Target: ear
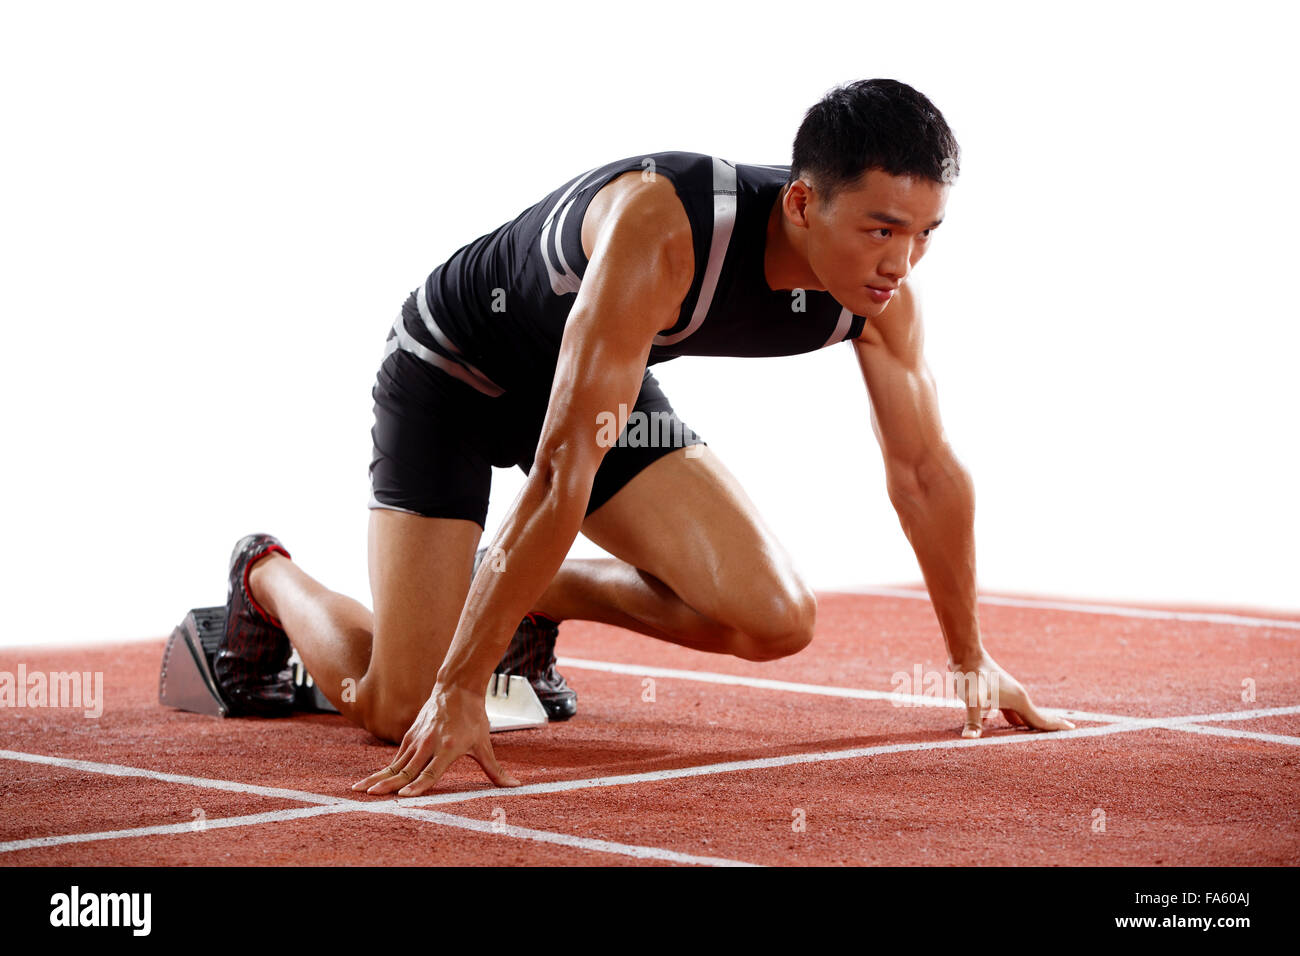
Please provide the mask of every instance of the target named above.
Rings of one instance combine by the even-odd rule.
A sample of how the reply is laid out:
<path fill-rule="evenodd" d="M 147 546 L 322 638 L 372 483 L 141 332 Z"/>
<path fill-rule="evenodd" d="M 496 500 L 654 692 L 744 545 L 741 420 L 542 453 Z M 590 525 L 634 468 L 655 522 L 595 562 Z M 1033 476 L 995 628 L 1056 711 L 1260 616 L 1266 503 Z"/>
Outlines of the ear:
<path fill-rule="evenodd" d="M 785 193 L 782 199 L 782 203 L 786 218 L 796 225 L 806 228 L 808 224 L 806 210 L 807 205 L 813 194 L 812 188 L 803 178 L 795 180 L 785 187 Z"/>

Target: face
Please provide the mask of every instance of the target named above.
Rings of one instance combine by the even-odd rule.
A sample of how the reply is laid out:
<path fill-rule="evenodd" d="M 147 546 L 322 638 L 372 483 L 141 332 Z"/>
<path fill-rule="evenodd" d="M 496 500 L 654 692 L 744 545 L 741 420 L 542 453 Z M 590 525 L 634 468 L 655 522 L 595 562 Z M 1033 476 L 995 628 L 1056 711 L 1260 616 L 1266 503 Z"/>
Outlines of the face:
<path fill-rule="evenodd" d="M 815 188 L 810 186 L 805 211 L 808 265 L 834 299 L 857 315 L 874 317 L 884 312 L 896 291 L 926 252 L 945 209 L 949 185 L 911 176 L 896 177 L 872 168 L 854 186 L 837 192 L 829 205 L 822 202 Z"/>

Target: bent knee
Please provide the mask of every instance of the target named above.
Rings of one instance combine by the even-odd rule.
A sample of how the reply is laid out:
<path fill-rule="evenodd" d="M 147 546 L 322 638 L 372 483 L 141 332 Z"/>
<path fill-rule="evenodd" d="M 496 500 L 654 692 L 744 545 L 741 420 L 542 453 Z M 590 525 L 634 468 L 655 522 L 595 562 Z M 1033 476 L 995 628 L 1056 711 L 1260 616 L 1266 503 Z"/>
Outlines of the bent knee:
<path fill-rule="evenodd" d="M 758 615 L 752 616 L 741 629 L 745 639 L 737 643 L 736 654 L 745 659 L 757 661 L 770 661 L 795 654 L 807 647 L 813 639 L 817 609 L 817 602 L 812 590 L 801 584 L 796 590 L 776 593 Z"/>
<path fill-rule="evenodd" d="M 415 692 L 391 686 L 386 686 L 379 682 L 369 685 L 363 680 L 358 692 L 358 700 L 363 727 L 378 738 L 394 743 L 400 743 L 420 712 L 427 698 Z"/>

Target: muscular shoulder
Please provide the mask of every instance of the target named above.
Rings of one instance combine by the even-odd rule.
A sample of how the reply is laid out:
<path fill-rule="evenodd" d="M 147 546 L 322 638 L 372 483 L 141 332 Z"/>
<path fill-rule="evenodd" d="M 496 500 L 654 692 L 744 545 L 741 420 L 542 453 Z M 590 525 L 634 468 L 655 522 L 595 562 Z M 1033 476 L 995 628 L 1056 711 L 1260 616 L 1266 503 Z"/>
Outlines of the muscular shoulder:
<path fill-rule="evenodd" d="M 652 336 L 672 326 L 693 281 L 695 267 L 690 223 L 670 181 L 661 176 L 642 180 L 638 171 L 615 178 L 613 191 L 604 187 L 592 200 L 601 199 L 600 207 L 583 218 L 584 239 L 590 225 L 592 232 L 589 262 L 572 312 L 581 318 L 576 327 L 598 330 L 605 336 L 625 336 L 646 349 Z M 571 320 L 565 329 L 576 326 Z"/>
<path fill-rule="evenodd" d="M 590 261 L 601 242 L 643 249 L 646 254 L 664 257 L 674 273 L 685 272 L 689 277 L 694 271 L 694 252 L 691 226 L 684 206 L 672 182 L 665 176 L 634 170 L 618 175 L 598 191 L 591 201 L 585 213 L 581 231 L 581 239 L 584 253 Z"/>
<path fill-rule="evenodd" d="M 912 284 L 904 282 L 893 299 L 879 316 L 867 319 L 860 334 L 855 340 L 855 348 L 883 348 L 893 355 L 904 359 L 920 356 L 924 335 L 919 296 Z"/>

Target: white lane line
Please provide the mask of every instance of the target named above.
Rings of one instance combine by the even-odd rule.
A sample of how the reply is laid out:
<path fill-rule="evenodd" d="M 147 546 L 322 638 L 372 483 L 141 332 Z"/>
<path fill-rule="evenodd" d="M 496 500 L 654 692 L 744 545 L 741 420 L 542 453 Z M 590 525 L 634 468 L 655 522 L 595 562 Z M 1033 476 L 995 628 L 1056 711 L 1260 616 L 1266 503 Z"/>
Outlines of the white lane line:
<path fill-rule="evenodd" d="M 722 866 L 745 866 L 743 861 L 682 854 L 659 848 L 580 837 L 562 833 L 499 825 L 494 827 L 494 821 L 480 821 L 432 811 L 416 811 L 404 801 L 367 802 L 284 788 L 272 788 L 232 781 L 159 772 L 135 767 L 4 750 L 0 750 L 0 758 L 30 763 L 49 765 L 114 776 L 136 777 L 211 789 L 288 799 L 322 805 L 309 809 L 316 813 L 300 813 L 306 817 L 322 813 L 358 812 L 385 815 L 412 815 L 431 823 L 503 836 L 643 859 L 660 859 L 675 862 Z M 140 835 L 129 830 L 46 838 L 61 842 L 82 842 Z M 275 811 L 241 818 L 223 818 L 227 827 L 277 822 L 276 815 L 294 811 Z M 187 832 L 194 828 L 192 824 L 162 825 L 158 833 Z"/>
<path fill-rule="evenodd" d="M 412 818 L 483 833 L 498 834 L 547 843 L 650 860 L 659 860 L 676 863 L 726 867 L 751 867 L 757 864 L 717 857 L 697 856 L 660 848 L 614 843 L 603 840 L 573 836 L 566 834 L 520 827 L 489 820 L 479 820 L 410 806 L 412 800 L 401 800 L 394 803 L 375 805 L 373 812 Z"/>
<path fill-rule="evenodd" d="M 1281 706 L 1269 708 L 1260 708 L 1249 710 L 1160 718 L 1152 718 L 1153 721 L 1167 721 L 1175 724 L 1247 720 L 1268 717 L 1300 714 L 1300 706 Z M 1246 731 L 1234 731 L 1242 734 Z"/>
<path fill-rule="evenodd" d="M 1206 726 L 1195 724 L 1183 724 L 1171 729 L 1216 736 L 1221 736 L 1240 739 L 1252 739 L 1294 746 L 1300 746 L 1300 737 L 1251 731 L 1231 730 L 1227 728 Z"/>
<path fill-rule="evenodd" d="M 882 745 L 836 751 L 800 753 L 779 756 L 692 766 L 607 777 L 588 778 L 527 785 L 515 788 L 485 789 L 406 798 L 401 801 L 405 806 L 427 806 L 494 797 L 498 798 L 601 788 L 752 770 L 761 770 L 803 764 L 848 760 L 879 755 L 917 751 L 956 749 L 1091 737 L 1153 728 L 1145 724 L 1133 723 L 1115 723 L 1104 726 L 1052 732 L 1020 732 L 970 739 L 956 737 L 946 740 Z"/>
<path fill-rule="evenodd" d="M 105 775 L 146 778 L 163 782 L 304 802 L 324 804 L 363 804 L 347 798 L 329 796 L 291 789 L 267 787 L 218 779 L 175 774 L 121 765 L 6 750 L 0 750 L 0 759 L 5 759 L 60 767 Z"/>
<path fill-rule="evenodd" d="M 713 672 L 618 663 L 559 656 L 556 665 L 566 668 L 598 671 L 633 676 L 647 676 L 666 679 L 677 679 L 768 690 L 853 699 L 887 701 L 898 706 L 961 709 L 966 706 L 954 698 L 931 696 L 842 686 L 802 683 Z M 1041 707 L 1046 713 L 1096 722 L 1124 722 L 1134 719 L 1123 715 L 1102 714 L 1069 708 L 1057 709 Z"/>
<path fill-rule="evenodd" d="M 964 709 L 965 705 L 954 698 L 939 697 L 847 687 L 801 683 L 704 671 L 635 665 L 561 656 L 557 661 L 559 667 L 604 672 L 633 676 L 647 676 L 787 692 L 855 699 L 888 701 L 902 706 L 913 706 Z M 1229 715 L 1205 715 L 1145 718 L 1064 708 L 1040 707 L 1045 713 L 1083 720 L 1108 723 L 1148 721 L 1154 723 L 1171 720 L 1177 721 L 1242 720 L 1258 717 L 1300 713 L 1300 707 L 1282 707 L 1259 710 L 1228 712 Z"/>
<path fill-rule="evenodd" d="M 978 604 L 1032 608 L 1135 618 L 1228 624 L 1238 626 L 1300 630 L 1300 621 L 1246 616 L 1222 613 L 1168 611 L 1128 607 L 991 596 L 977 596 Z M 929 592 L 918 590 L 890 588 L 864 587 L 847 589 L 836 589 L 827 593 L 857 594 L 930 601 Z"/>
<path fill-rule="evenodd" d="M 67 844 L 171 834 L 202 832 L 209 829 L 218 829 L 272 823 L 344 812 L 354 812 L 352 807 L 344 805 L 317 806 L 274 811 L 231 817 L 224 817 L 205 819 L 200 826 L 193 821 L 182 823 L 145 826 L 118 830 L 39 837 L 5 842 L 0 842 L 0 853 Z"/>
<path fill-rule="evenodd" d="M 1101 722 L 1121 722 L 1173 729 L 1179 729 L 1184 725 L 1196 722 L 1217 721 L 1240 721 L 1268 717 L 1300 714 L 1300 704 L 1276 707 L 1206 714 L 1154 717 L 1123 716 L 1074 710 L 1062 710 L 1057 712 L 1069 718 Z M 1246 736 L 1248 731 L 1228 731 L 1228 733 L 1239 733 Z"/>
<path fill-rule="evenodd" d="M 600 671 L 635 676 L 647 676 L 679 679 L 780 691 L 857 699 L 890 701 L 915 706 L 940 707 L 961 706 L 957 701 L 945 698 L 830 685 L 809 684 L 712 672 L 628 664 L 560 656 L 557 660 L 557 666 Z"/>
<path fill-rule="evenodd" d="M 1136 718 L 1110 717 L 1108 726 L 1051 732 L 1024 732 L 972 739 L 952 738 L 940 741 L 887 745 L 838 751 L 798 754 L 631 774 L 525 785 L 517 788 L 496 788 L 436 794 L 403 799 L 403 805 L 422 806 L 462 802 L 490 797 L 522 796 L 617 786 L 755 769 L 764 769 L 801 763 L 824 762 L 900 752 L 986 746 L 1029 741 L 1045 741 L 1151 729 L 1186 730 L 1198 733 L 1209 733 L 1191 722 L 1210 720 L 1240 720 L 1300 713 L 1300 705 L 1216 714 L 1168 718 Z M 1214 735 L 1267 740 L 1278 735 L 1265 735 L 1254 732 L 1215 728 Z M 1292 744 L 1300 738 L 1283 737 L 1274 742 Z"/>

